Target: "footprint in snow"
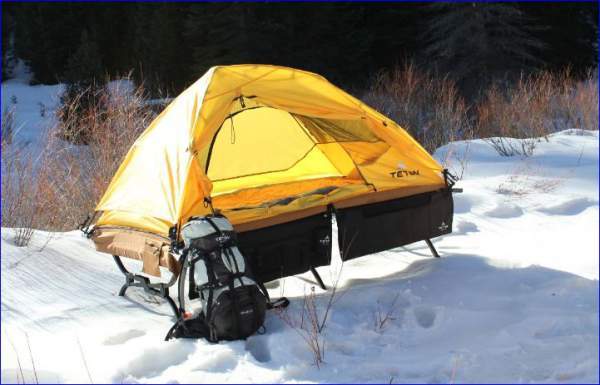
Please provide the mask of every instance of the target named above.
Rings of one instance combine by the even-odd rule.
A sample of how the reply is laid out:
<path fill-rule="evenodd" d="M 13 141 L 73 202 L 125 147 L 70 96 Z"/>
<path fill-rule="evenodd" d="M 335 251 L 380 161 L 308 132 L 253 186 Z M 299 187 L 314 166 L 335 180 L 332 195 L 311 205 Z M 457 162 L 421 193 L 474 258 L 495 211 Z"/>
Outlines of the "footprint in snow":
<path fill-rule="evenodd" d="M 496 218 L 515 218 L 523 215 L 523 210 L 518 206 L 511 204 L 504 203 L 500 203 L 493 209 L 485 213 L 485 215 Z"/>
<path fill-rule="evenodd" d="M 429 328 L 433 326 L 436 318 L 436 314 L 435 310 L 429 307 L 418 307 L 413 309 L 413 312 L 416 320 L 419 325 L 424 328 Z"/>
<path fill-rule="evenodd" d="M 598 202 L 588 198 L 578 198 L 569 200 L 557 205 L 538 209 L 538 211 L 546 214 L 553 215 L 576 215 L 582 212 L 588 208 L 598 204 Z"/>
<path fill-rule="evenodd" d="M 107 337 L 102 344 L 107 345 L 117 345 L 122 344 L 134 338 L 143 336 L 147 333 L 141 330 L 132 329 Z"/>
<path fill-rule="evenodd" d="M 454 234 L 458 235 L 470 233 L 479 231 L 478 227 L 475 223 L 468 221 L 461 221 L 457 224 L 456 229 L 456 231 L 454 231 Z"/>
<path fill-rule="evenodd" d="M 271 361 L 271 356 L 270 351 L 267 345 L 265 338 L 261 338 L 260 336 L 253 336 L 248 338 L 245 342 L 245 348 L 258 362 L 265 363 Z"/>

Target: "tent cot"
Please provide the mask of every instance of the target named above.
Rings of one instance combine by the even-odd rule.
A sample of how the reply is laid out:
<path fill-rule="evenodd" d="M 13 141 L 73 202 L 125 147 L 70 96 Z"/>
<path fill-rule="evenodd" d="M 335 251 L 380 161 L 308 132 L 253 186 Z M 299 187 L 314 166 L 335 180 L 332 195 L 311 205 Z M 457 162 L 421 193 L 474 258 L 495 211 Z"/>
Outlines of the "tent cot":
<path fill-rule="evenodd" d="M 133 144 L 96 208 L 101 214 L 95 225 L 92 237 L 99 251 L 142 260 L 144 273 L 159 276 L 161 265 L 176 273 L 180 267 L 171 249 L 179 239 L 178 231 L 189 218 L 210 213 L 210 203 L 230 220 L 239 234 L 240 249 L 250 257 L 256 275 L 264 281 L 304 272 L 329 263 L 331 258 L 332 216 L 337 220 L 339 249 L 343 259 L 349 259 L 451 232 L 453 208 L 451 185 L 447 172 L 403 129 L 394 122 L 316 74 L 291 68 L 266 65 L 215 66 L 170 103 Z"/>

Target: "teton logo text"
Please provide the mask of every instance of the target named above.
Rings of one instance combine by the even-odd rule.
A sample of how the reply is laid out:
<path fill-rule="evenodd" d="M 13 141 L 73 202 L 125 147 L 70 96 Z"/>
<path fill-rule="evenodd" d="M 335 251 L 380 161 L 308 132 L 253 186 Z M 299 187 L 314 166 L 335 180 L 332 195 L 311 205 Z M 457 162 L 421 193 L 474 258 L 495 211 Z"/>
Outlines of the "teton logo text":
<path fill-rule="evenodd" d="M 416 176 L 420 175 L 419 170 L 412 170 L 398 169 L 400 170 L 396 170 L 389 173 L 393 178 L 400 178 L 408 176 Z"/>
<path fill-rule="evenodd" d="M 390 174 L 392 178 L 401 178 L 409 176 L 416 176 L 420 175 L 418 169 L 409 170 L 406 165 L 402 162 L 399 162 L 396 167 L 396 170 L 389 173 Z"/>

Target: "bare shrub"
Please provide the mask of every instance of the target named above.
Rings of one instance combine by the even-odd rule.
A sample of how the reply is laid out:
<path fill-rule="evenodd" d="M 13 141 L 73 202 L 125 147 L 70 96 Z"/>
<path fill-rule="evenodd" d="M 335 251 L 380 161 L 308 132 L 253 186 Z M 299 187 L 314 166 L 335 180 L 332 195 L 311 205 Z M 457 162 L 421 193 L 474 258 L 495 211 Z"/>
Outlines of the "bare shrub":
<path fill-rule="evenodd" d="M 550 133 L 571 128 L 598 130 L 598 89 L 596 72 L 591 70 L 584 81 L 575 77 L 567 70 L 559 73 L 541 72 L 527 76 L 523 75 L 514 82 L 498 82 L 482 92 L 483 98 L 475 105 L 469 107 L 459 94 L 455 83 L 446 77 L 442 77 L 432 72 L 418 70 L 415 65 L 409 64 L 389 72 L 381 72 L 375 79 L 370 89 L 363 97 L 364 101 L 399 123 L 430 152 L 451 141 L 484 138 L 503 156 L 529 156 L 533 154 L 537 143 Z"/>
<path fill-rule="evenodd" d="M 299 313 L 290 312 L 288 308 L 276 308 L 275 310 L 277 315 L 284 323 L 295 331 L 305 342 L 312 354 L 314 364 L 318 367 L 324 363 L 325 353 L 325 340 L 323 332 L 326 326 L 334 304 L 342 297 L 339 295 L 338 286 L 340 281 L 343 268 L 343 262 L 335 273 L 332 272 L 332 286 L 329 291 L 324 306 L 319 306 L 318 298 L 315 292 L 315 287 L 311 286 L 308 294 L 305 290 L 303 297 L 302 307 Z"/>
<path fill-rule="evenodd" d="M 328 294 L 328 298 L 326 303 L 323 317 L 318 326 L 319 326 L 318 330 L 320 334 L 325 327 L 330 313 L 334 304 L 342 297 L 338 295 L 338 288 L 342 273 L 343 267 L 343 261 L 336 273 L 330 271 L 331 275 L 332 286 Z"/>
<path fill-rule="evenodd" d="M 1 198 L 2 212 L 2 227 L 13 228 L 15 245 L 22 247 L 28 245 L 40 220 L 41 206 L 37 199 L 39 184 L 36 178 L 36 160 L 27 147 L 12 142 L 10 135 L 2 135 L 2 170 L 1 174 L 2 192 Z M 5 114 L 2 118 L 2 126 L 14 124 L 12 114 Z"/>
<path fill-rule="evenodd" d="M 382 333 L 391 321 L 395 320 L 395 315 L 396 307 L 399 296 L 399 294 L 396 294 L 389 305 L 384 308 L 379 300 L 377 302 L 377 307 L 374 316 L 374 322 L 375 332 Z"/>
<path fill-rule="evenodd" d="M 324 363 L 325 351 L 325 342 L 324 337 L 321 333 L 322 328 L 320 327 L 321 323 L 318 314 L 315 290 L 313 285 L 307 295 L 306 291 L 303 297 L 302 309 L 299 316 L 291 313 L 287 308 L 282 309 L 280 308 L 276 309 L 276 313 L 282 321 L 296 332 L 305 342 L 312 354 L 314 364 L 318 367 Z"/>
<path fill-rule="evenodd" d="M 133 88 L 129 81 L 117 81 L 99 89 L 94 98 L 85 100 L 89 102 L 84 110 L 76 105 L 83 99 L 76 96 L 70 99 L 71 104 L 63 106 L 57 110 L 58 117 L 56 125 L 49 129 L 42 148 L 35 151 L 4 141 L 11 136 L 2 135 L 2 226 L 15 228 L 15 244 L 27 246 L 35 228 L 54 231 L 75 229 L 94 208 L 132 144 L 156 115 L 156 107 L 148 105 L 143 86 Z M 65 140 L 65 132 L 72 132 L 85 131 L 86 145 L 77 145 Z M 3 129 L 14 122 L 12 114 L 3 114 Z"/>
<path fill-rule="evenodd" d="M 14 117 L 15 111 L 14 107 L 5 107 L 5 108 L 2 114 L 2 122 L 1 133 L 3 148 L 5 144 L 8 145 L 12 144 L 13 135 L 14 131 Z"/>
<path fill-rule="evenodd" d="M 543 72 L 526 77 L 522 76 L 513 86 L 501 86 L 497 84 L 491 87 L 485 94 L 484 100 L 477 106 L 476 113 L 477 119 L 475 131 L 478 137 L 485 138 L 501 156 L 521 155 L 526 156 L 532 155 L 537 143 L 551 133 L 571 128 L 598 130 L 598 86 L 594 73 L 590 72 L 587 80 L 581 81 L 574 78 L 568 70 L 557 74 Z M 509 138 L 516 138 L 522 140 L 513 140 Z"/>
<path fill-rule="evenodd" d="M 521 77 L 514 87 L 506 89 L 502 88 L 498 85 L 493 85 L 485 94 L 484 101 L 477 106 L 477 134 L 487 140 L 498 153 L 503 156 L 512 156 L 517 155 L 528 156 L 532 155 L 536 144 L 540 137 L 545 137 L 549 132 L 545 121 L 548 119 L 548 110 L 553 91 L 549 75 L 543 74 L 538 77 L 525 78 Z M 515 138 L 523 140 L 512 140 Z"/>
<path fill-rule="evenodd" d="M 101 96 L 104 92 L 104 87 L 94 82 L 85 86 L 77 83 L 67 84 L 65 89 L 60 98 L 60 105 L 56 113 L 56 116 L 60 122 L 57 127 L 56 136 L 63 140 L 76 144 L 87 144 L 91 141 L 89 119 L 95 117 L 95 112 L 107 108 L 99 105 L 107 100 Z"/>
<path fill-rule="evenodd" d="M 496 151 L 499 155 L 507 157 L 518 155 L 525 156 L 529 156 L 533 155 L 536 145 L 540 138 L 525 138 L 518 140 L 508 137 L 490 137 L 492 138 L 484 138 Z"/>
<path fill-rule="evenodd" d="M 521 201 L 531 194 L 550 193 L 558 188 L 564 183 L 565 179 L 560 174 L 554 174 L 550 175 L 539 165 L 535 163 L 530 159 L 525 159 L 517 164 L 517 165 L 503 181 L 496 187 L 496 192 L 503 195 L 508 199 L 517 199 Z"/>
<path fill-rule="evenodd" d="M 556 107 L 556 115 L 554 120 L 557 125 L 556 130 L 562 130 L 572 128 L 577 128 L 589 130 L 598 130 L 599 126 L 598 116 L 599 96 L 597 71 L 589 70 L 587 77 L 584 81 L 577 81 L 570 77 L 568 72 L 563 73 L 560 83 L 562 85 L 560 94 L 555 103 Z"/>
<path fill-rule="evenodd" d="M 152 107 L 147 105 L 145 92 L 142 86 L 131 88 L 130 83 L 125 81 L 118 81 L 102 88 L 93 99 L 86 99 L 87 106 L 84 110 L 76 105 L 83 99 L 76 97 L 69 99 L 71 104 L 62 106 L 57 112 L 58 116 L 57 123 L 52 129 L 45 153 L 44 166 L 40 171 L 39 178 L 42 182 L 43 190 L 41 194 L 44 198 L 48 208 L 46 227 L 53 230 L 72 230 L 91 212 L 105 190 L 130 147 L 156 115 Z M 68 141 L 63 140 L 65 132 L 73 133 L 84 132 L 87 145 L 76 145 Z"/>
<path fill-rule="evenodd" d="M 466 140 L 464 147 L 457 143 L 451 143 L 447 144 L 447 149 L 442 160 L 442 165 L 447 169 L 455 176 L 457 180 L 462 180 L 467 170 L 470 158 L 470 150 L 471 146 L 470 141 Z"/>
<path fill-rule="evenodd" d="M 417 70 L 415 65 L 409 64 L 403 67 L 399 67 L 390 72 L 382 72 L 376 78 L 370 90 L 363 98 L 365 102 L 400 124 L 404 128 L 424 146 L 428 151 L 432 152 L 437 148 L 451 141 L 462 139 L 468 139 L 472 137 L 472 130 L 466 103 L 459 94 L 455 83 L 447 77 L 440 77 L 430 72 L 425 72 Z"/>

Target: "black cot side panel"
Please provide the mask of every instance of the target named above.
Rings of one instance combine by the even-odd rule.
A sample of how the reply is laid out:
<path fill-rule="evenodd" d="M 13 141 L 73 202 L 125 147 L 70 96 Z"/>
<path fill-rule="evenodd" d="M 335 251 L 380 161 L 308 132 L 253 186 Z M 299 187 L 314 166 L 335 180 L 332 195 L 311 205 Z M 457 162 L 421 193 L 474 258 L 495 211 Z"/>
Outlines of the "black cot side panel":
<path fill-rule="evenodd" d="M 317 215 L 282 224 L 244 232 L 238 234 L 238 245 L 241 251 L 250 261 L 252 270 L 257 279 L 264 282 L 306 272 L 312 267 L 317 267 L 330 264 L 331 258 L 331 249 L 332 229 L 330 213 L 326 212 Z"/>
<path fill-rule="evenodd" d="M 425 193 L 378 203 L 336 210 L 337 228 L 341 259 L 346 260 L 390 249 L 422 240 L 450 233 L 452 229 L 453 209 L 453 200 L 450 188 L 438 191 Z"/>

